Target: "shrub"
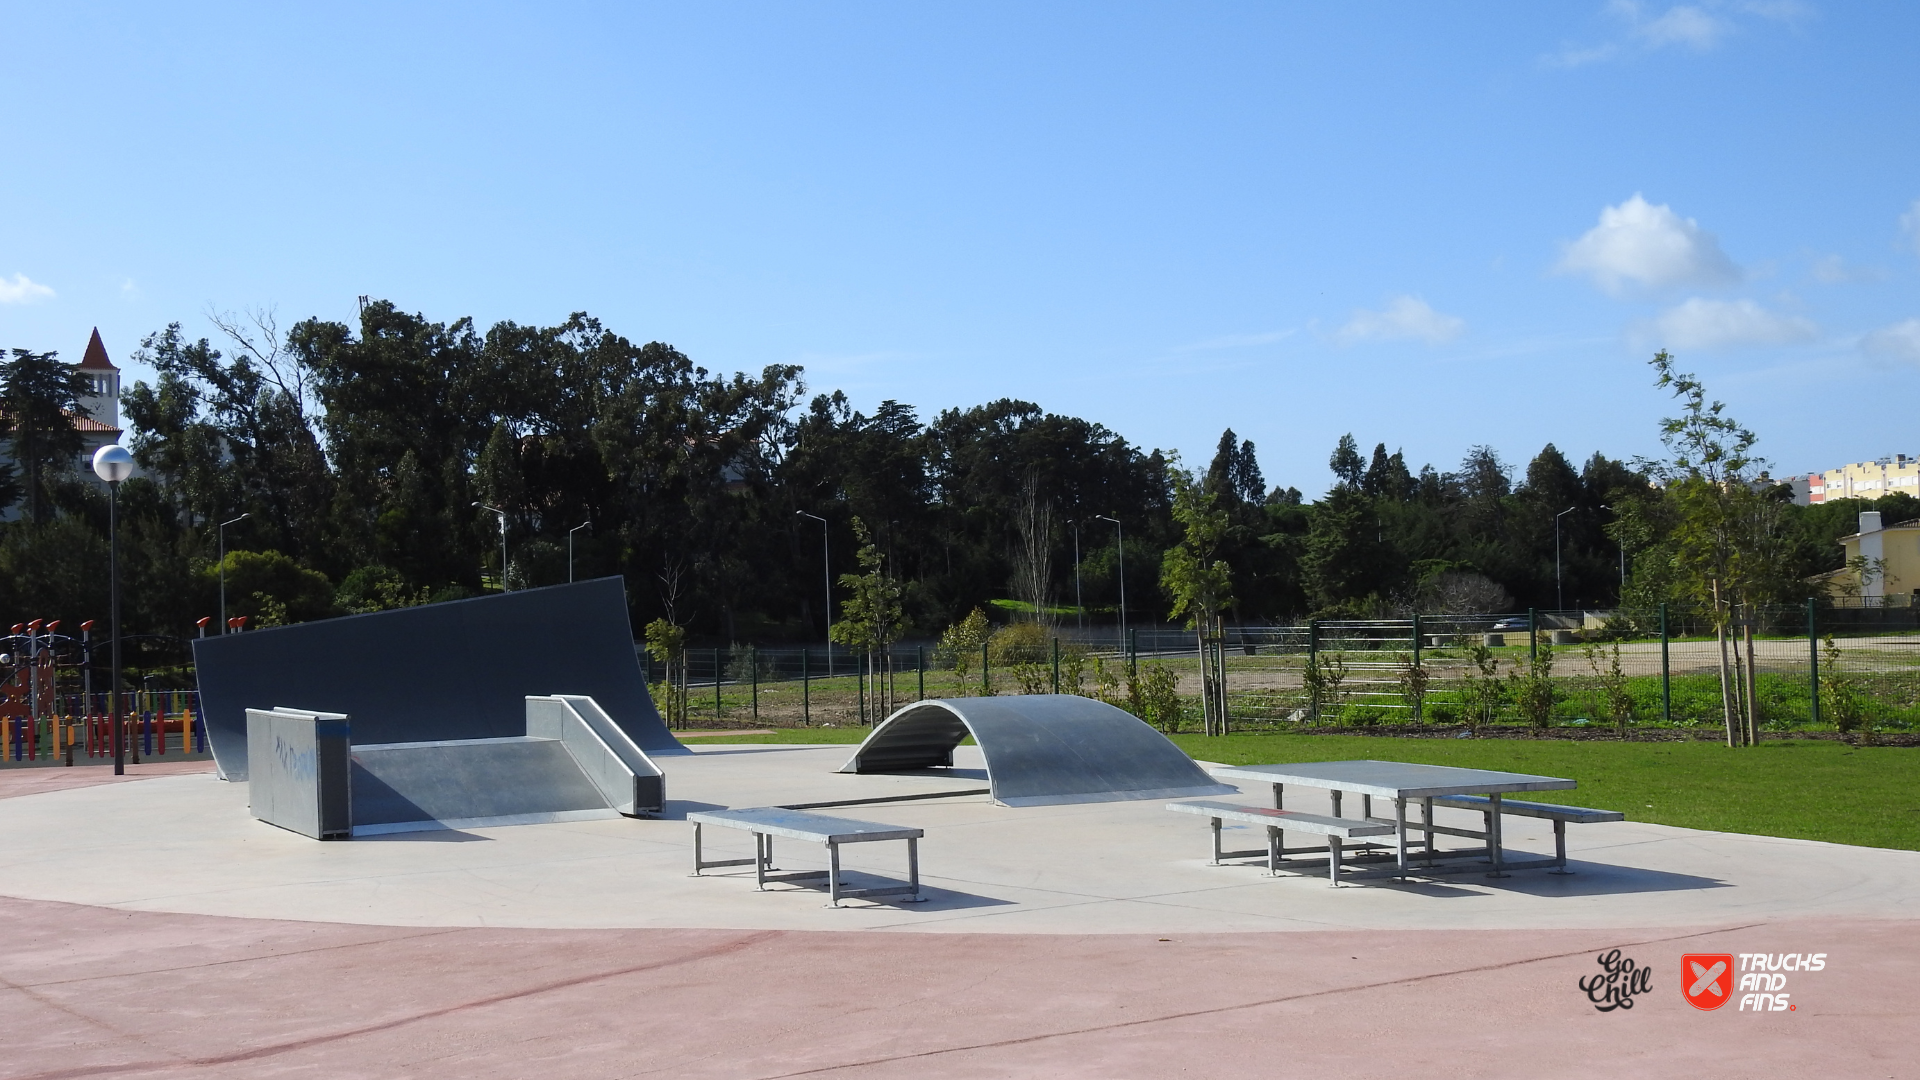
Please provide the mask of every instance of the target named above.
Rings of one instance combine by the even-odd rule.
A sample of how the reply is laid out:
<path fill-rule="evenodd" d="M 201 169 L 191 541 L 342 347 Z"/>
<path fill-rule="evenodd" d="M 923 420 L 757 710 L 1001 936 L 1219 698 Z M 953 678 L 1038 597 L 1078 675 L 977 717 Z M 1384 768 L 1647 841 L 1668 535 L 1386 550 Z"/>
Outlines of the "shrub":
<path fill-rule="evenodd" d="M 1008 625 L 994 632 L 988 642 L 989 657 L 996 666 L 1051 663 L 1051 638 L 1047 627 L 1037 622 L 1022 621 Z"/>

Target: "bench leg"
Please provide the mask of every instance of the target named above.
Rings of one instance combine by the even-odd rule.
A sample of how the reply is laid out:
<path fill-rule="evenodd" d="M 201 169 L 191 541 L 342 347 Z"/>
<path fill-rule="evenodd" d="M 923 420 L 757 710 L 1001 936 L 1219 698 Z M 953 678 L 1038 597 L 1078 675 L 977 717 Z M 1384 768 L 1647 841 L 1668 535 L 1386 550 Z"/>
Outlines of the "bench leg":
<path fill-rule="evenodd" d="M 1283 785 L 1279 783 L 1273 783 L 1272 788 L 1275 809 L 1284 809 L 1283 800 Z"/>
<path fill-rule="evenodd" d="M 1342 841 L 1339 836 L 1330 835 L 1328 839 L 1329 849 L 1329 863 L 1330 883 L 1332 887 L 1340 887 L 1339 875 L 1341 866 Z"/>
<path fill-rule="evenodd" d="M 1269 864 L 1269 876 L 1277 876 L 1283 845 L 1283 831 L 1274 826 L 1268 826 Z"/>
<path fill-rule="evenodd" d="M 701 876 L 702 867 L 702 824 L 695 821 L 694 826 L 695 831 L 694 840 L 694 866 L 693 877 Z"/>
<path fill-rule="evenodd" d="M 1424 830 L 1424 849 L 1426 861 L 1430 868 L 1434 859 L 1433 800 L 1431 796 L 1422 798 L 1422 818 Z"/>
<path fill-rule="evenodd" d="M 1213 853 L 1211 865 L 1217 866 L 1221 864 L 1222 851 L 1221 840 L 1222 820 L 1217 817 L 1210 819 Z"/>
<path fill-rule="evenodd" d="M 767 870 L 770 859 L 767 850 L 769 838 L 764 833 L 754 833 L 756 848 L 755 856 L 756 874 L 756 888 L 760 891 L 764 891 Z"/>
<path fill-rule="evenodd" d="M 1343 792 L 1337 789 L 1330 790 L 1331 810 L 1331 816 L 1338 818 L 1343 816 L 1342 811 L 1342 800 Z"/>
<path fill-rule="evenodd" d="M 1398 854 L 1396 863 L 1401 881 L 1406 879 L 1408 867 L 1407 850 L 1407 820 L 1405 798 L 1394 798 L 1396 817 Z"/>
<path fill-rule="evenodd" d="M 1556 867 L 1549 873 L 1558 874 L 1573 874 L 1566 866 L 1565 828 L 1566 824 L 1564 820 L 1556 818 L 1553 822 L 1555 841 Z"/>
<path fill-rule="evenodd" d="M 828 878 L 830 901 L 830 906 L 837 908 L 839 901 L 840 865 L 838 844 L 829 840 L 828 844 L 829 860 L 830 864 Z"/>

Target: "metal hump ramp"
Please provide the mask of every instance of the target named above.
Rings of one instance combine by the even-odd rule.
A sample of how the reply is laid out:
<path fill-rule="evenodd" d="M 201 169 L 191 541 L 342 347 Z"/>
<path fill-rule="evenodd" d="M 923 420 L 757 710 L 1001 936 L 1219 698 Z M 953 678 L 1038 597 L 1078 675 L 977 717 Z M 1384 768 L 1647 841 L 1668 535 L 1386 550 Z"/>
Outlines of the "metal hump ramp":
<path fill-rule="evenodd" d="M 256 818 L 317 838 L 498 826 L 654 814 L 664 807 L 664 774 L 589 697 L 556 695 L 525 698 L 527 734 L 492 738 L 350 745 L 351 718 L 296 709 L 249 710 L 250 796 Z"/>
<path fill-rule="evenodd" d="M 1017 695 L 996 697 L 927 700 L 901 708 L 877 726 L 840 771 L 844 773 L 902 772 L 953 765 L 953 749 L 970 734 L 983 751 L 994 801 L 1010 806 L 1120 801 L 1235 793 L 1238 789 L 1215 781 L 1165 736 L 1127 712 L 1094 699 L 1072 695 Z"/>

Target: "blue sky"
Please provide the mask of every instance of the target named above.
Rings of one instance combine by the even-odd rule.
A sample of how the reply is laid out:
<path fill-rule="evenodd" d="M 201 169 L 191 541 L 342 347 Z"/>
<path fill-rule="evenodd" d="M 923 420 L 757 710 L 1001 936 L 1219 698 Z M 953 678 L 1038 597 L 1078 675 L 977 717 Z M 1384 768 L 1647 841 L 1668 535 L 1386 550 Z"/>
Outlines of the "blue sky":
<path fill-rule="evenodd" d="M 0 127 L 0 345 L 78 353 L 97 324 L 117 359 L 169 320 L 208 335 L 207 311 L 255 308 L 349 320 L 362 293 L 435 317 L 550 323 L 585 309 L 634 340 L 667 340 L 716 371 L 800 362 L 814 390 L 844 389 L 863 409 L 891 397 L 933 412 L 1010 395 L 1099 422 L 1202 465 L 1225 426 L 1256 442 L 1268 482 L 1319 492 L 1340 433 L 1446 467 L 1483 442 L 1519 465 L 1550 440 L 1571 456 L 1652 454 L 1666 403 L 1644 361 L 1664 344 L 1749 426 L 1783 474 L 1920 448 L 1912 420 L 1920 368 L 1920 5 L 1702 2 L 1694 4 L 684 5 L 3 5 L 10 103 Z"/>

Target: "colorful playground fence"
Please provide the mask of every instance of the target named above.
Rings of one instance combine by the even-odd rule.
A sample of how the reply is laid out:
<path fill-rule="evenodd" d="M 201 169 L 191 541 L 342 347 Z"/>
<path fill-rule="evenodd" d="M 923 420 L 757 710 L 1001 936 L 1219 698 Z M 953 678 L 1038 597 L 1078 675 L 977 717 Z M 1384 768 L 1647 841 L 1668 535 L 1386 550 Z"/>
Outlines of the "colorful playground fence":
<path fill-rule="evenodd" d="M 113 748 L 108 693 L 60 695 L 53 703 L 53 715 L 33 717 L 15 711 L 0 715 L 0 759 L 16 762 L 112 758 Z M 124 696 L 124 749 L 129 760 L 178 754 L 205 754 L 208 749 L 196 691 L 141 691 Z"/>

